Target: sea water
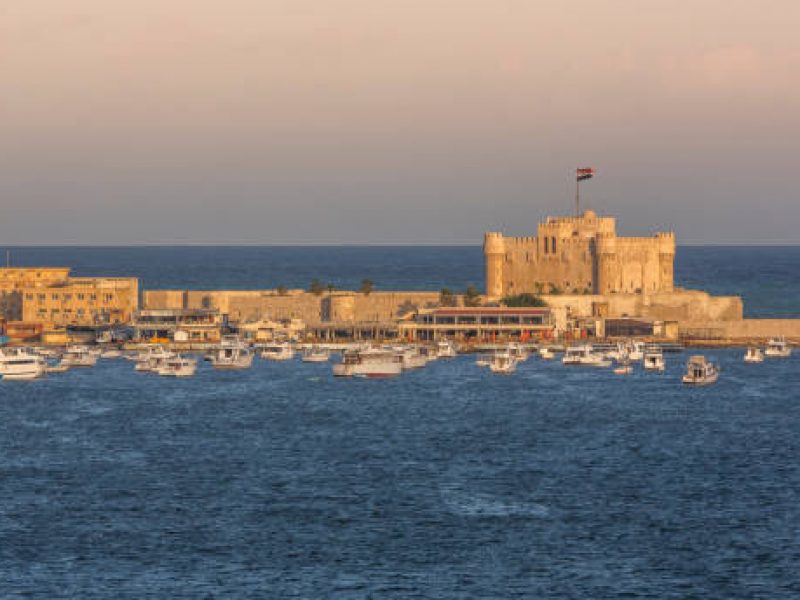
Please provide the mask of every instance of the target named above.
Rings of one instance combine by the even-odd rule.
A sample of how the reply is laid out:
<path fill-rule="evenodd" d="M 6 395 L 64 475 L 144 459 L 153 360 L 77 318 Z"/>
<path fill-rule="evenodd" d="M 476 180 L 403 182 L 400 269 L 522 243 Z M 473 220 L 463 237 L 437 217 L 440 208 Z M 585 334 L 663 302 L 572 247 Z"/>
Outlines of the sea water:
<path fill-rule="evenodd" d="M 101 360 L 96 368 L 72 371 L 31 382 L 0 382 L 0 597 L 155 598 L 542 598 L 691 597 L 714 598 L 795 598 L 800 596 L 800 355 L 748 366 L 740 349 L 704 351 L 722 366 L 719 384 L 695 389 L 679 383 L 688 353 L 667 355 L 667 372 L 615 376 L 610 370 L 573 368 L 532 358 L 509 376 L 492 375 L 467 356 L 438 361 L 392 380 L 333 379 L 329 364 L 255 362 L 251 370 L 220 373 L 203 362 L 194 378 L 179 381 L 134 372 L 128 360 Z M 73 265 L 78 274 L 141 275 L 147 287 L 235 287 L 304 286 L 313 276 L 349 288 L 368 276 L 380 288 L 461 288 L 481 281 L 480 248 L 338 249 L 245 248 L 241 249 L 69 249 L 15 251 L 18 262 Z M 678 280 L 720 293 L 743 293 L 758 301 L 751 314 L 795 314 L 798 263 L 771 248 L 722 250 L 702 248 L 679 251 Z M 786 282 L 779 300 L 765 292 L 783 277 Z M 752 252 L 775 259 L 760 268 Z M 769 270 L 774 281 L 758 281 Z"/>

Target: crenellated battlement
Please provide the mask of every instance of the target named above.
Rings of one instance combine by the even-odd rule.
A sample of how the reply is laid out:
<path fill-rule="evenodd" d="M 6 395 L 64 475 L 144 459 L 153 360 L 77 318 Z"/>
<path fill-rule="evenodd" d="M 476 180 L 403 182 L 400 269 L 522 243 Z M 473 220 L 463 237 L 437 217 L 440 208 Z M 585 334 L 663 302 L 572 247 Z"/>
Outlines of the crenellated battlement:
<path fill-rule="evenodd" d="M 659 232 L 649 237 L 621 237 L 616 235 L 616 218 L 602 217 L 588 209 L 580 216 L 549 217 L 538 224 L 537 236 L 506 237 L 496 232 L 486 233 L 484 248 L 487 262 L 487 293 L 492 296 L 534 291 L 548 286 L 566 290 L 579 290 L 583 293 L 625 293 L 671 291 L 673 286 L 673 265 L 675 249 L 675 232 Z"/>

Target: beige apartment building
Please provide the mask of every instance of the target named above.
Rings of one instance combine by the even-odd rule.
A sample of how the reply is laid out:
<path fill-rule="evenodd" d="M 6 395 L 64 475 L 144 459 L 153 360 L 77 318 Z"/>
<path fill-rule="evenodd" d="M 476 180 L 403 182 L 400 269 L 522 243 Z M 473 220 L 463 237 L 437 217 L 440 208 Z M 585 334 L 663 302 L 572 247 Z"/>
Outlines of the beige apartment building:
<path fill-rule="evenodd" d="M 129 323 L 138 307 L 139 289 L 138 278 L 71 277 L 69 268 L 38 268 L 0 268 L 0 310 L 8 321 L 20 321 L 32 323 L 41 323 L 49 327 L 78 326 L 93 326 Z"/>

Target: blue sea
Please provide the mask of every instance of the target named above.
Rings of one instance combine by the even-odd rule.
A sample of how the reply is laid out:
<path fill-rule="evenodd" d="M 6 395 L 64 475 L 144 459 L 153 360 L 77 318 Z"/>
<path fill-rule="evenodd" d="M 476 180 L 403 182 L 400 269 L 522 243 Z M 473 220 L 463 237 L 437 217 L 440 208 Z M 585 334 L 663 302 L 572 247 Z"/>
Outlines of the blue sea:
<path fill-rule="evenodd" d="M 745 366 L 740 349 L 706 350 L 722 367 L 718 385 L 692 390 L 679 384 L 687 354 L 667 354 L 668 372 L 619 377 L 606 370 L 571 369 L 532 358 L 510 376 L 492 376 L 469 356 L 440 361 L 391 381 L 335 380 L 325 364 L 256 362 L 248 372 L 216 372 L 203 363 L 194 379 L 177 381 L 135 373 L 131 362 L 116 360 L 32 382 L 0 382 L 0 598 L 720 598 L 800 598 L 800 356 Z M 214 288 L 304 287 L 315 277 L 346 289 L 369 277 L 382 289 L 459 289 L 483 282 L 480 248 L 247 248 L 25 248 L 13 250 L 14 264 L 71 265 L 79 275 L 138 275 L 146 288 Z M 750 316 L 799 315 L 800 248 L 680 248 L 676 276 L 684 286 L 744 295 Z"/>

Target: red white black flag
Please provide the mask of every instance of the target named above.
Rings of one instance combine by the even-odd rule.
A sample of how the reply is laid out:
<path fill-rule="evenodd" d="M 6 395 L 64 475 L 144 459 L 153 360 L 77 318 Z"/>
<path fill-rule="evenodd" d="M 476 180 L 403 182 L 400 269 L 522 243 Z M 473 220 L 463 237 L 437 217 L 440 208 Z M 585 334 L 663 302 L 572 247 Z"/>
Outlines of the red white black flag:
<path fill-rule="evenodd" d="M 576 173 L 577 181 L 581 181 L 592 178 L 595 173 L 595 168 L 577 168 Z"/>

